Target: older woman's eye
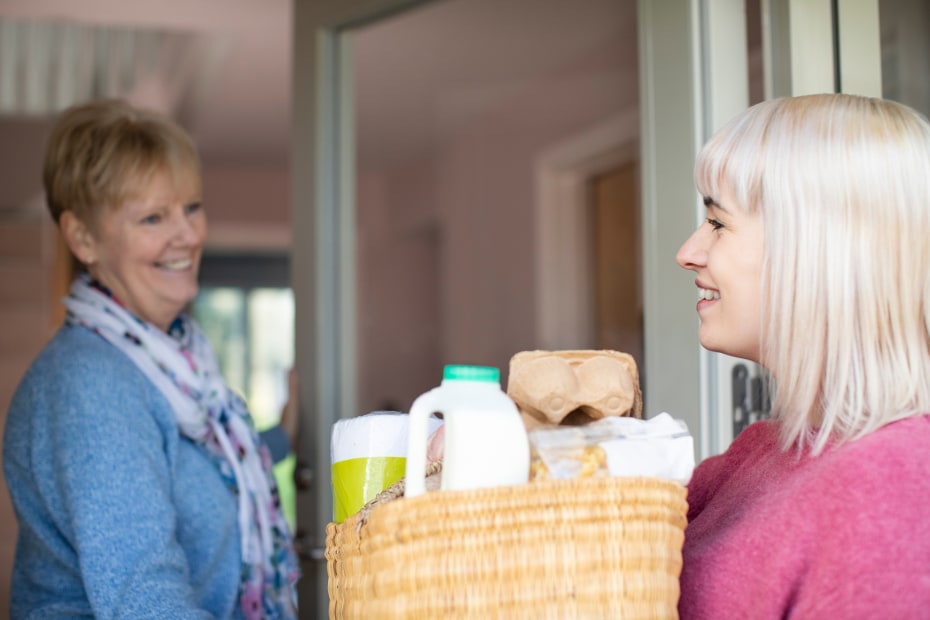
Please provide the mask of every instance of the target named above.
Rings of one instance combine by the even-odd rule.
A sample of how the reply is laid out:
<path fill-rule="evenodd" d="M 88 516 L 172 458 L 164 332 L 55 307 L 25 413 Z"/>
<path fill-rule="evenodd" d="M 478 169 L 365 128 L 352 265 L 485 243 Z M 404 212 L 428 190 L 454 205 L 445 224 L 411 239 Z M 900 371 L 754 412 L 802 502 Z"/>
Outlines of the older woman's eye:
<path fill-rule="evenodd" d="M 141 223 L 149 225 L 158 224 L 161 220 L 160 214 L 149 214 L 141 219 Z"/>
<path fill-rule="evenodd" d="M 198 202 L 194 202 L 186 205 L 185 208 L 185 212 L 189 215 L 197 212 L 203 209 L 202 203 Z"/>
<path fill-rule="evenodd" d="M 718 220 L 711 218 L 706 218 L 706 222 L 711 225 L 714 230 L 719 230 L 725 227 L 724 226 L 723 223 Z"/>

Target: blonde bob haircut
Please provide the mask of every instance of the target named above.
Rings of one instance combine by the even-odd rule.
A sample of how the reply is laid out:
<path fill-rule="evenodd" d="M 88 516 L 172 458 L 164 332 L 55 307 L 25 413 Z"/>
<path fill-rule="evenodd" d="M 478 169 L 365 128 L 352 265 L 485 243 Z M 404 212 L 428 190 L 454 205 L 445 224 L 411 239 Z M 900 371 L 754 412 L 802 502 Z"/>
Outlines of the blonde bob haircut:
<path fill-rule="evenodd" d="M 136 108 L 121 99 L 103 99 L 73 106 L 63 112 L 52 129 L 47 143 L 43 171 L 43 181 L 48 208 L 54 220 L 58 223 L 62 213 L 71 210 L 80 221 L 93 228 L 107 211 L 118 207 L 128 199 L 156 173 L 169 172 L 177 182 L 183 176 L 200 184 L 200 161 L 194 142 L 185 130 L 168 117 L 156 112 Z"/>
<path fill-rule="evenodd" d="M 930 126 L 926 118 L 904 105 L 879 99 L 839 94 L 825 94 L 770 100 L 751 107 L 724 127 L 704 146 L 695 165 L 696 188 L 706 197 L 718 197 L 724 187 L 734 193 L 735 208 L 762 215 L 764 235 L 760 361 L 774 379 L 773 416 L 782 422 L 784 447 L 811 445 L 815 454 L 831 444 L 855 440 L 893 421 L 930 411 Z"/>

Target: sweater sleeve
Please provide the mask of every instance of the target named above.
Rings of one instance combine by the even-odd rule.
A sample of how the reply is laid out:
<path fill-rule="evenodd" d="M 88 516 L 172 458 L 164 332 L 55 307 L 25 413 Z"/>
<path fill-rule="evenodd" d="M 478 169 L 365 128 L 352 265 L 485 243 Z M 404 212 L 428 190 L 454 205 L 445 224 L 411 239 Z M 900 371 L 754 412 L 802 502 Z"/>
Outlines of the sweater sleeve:
<path fill-rule="evenodd" d="M 258 433 L 262 441 L 268 448 L 273 463 L 277 464 L 285 459 L 289 456 L 291 450 L 290 441 L 282 426 L 278 424 Z"/>
<path fill-rule="evenodd" d="M 50 503 L 50 513 L 75 558 L 88 602 L 96 618 L 149 618 L 200 619 L 212 616 L 195 605 L 186 556 L 177 539 L 177 516 L 172 500 L 172 460 L 178 443 L 152 412 L 167 406 L 145 377 L 118 355 L 110 354 L 89 363 L 86 359 L 34 386 L 34 411 L 40 411 L 46 428 L 38 429 L 34 437 L 31 464 L 41 496 Z"/>

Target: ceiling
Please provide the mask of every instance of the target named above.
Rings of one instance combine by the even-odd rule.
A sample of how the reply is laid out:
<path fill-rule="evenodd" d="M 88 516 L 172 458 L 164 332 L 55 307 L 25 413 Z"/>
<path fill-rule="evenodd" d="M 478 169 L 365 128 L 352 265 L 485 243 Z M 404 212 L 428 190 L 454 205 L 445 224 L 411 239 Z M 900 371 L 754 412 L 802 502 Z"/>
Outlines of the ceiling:
<path fill-rule="evenodd" d="M 290 128 L 290 0 L 161 0 L 155 3 L 114 0 L 2 0 L 0 16 L 34 23 L 36 19 L 57 24 L 78 24 L 89 29 L 84 39 L 110 39 L 109 57 L 121 55 L 112 42 L 133 31 L 154 33 L 164 48 L 155 54 L 157 63 L 137 72 L 132 99 L 175 113 L 196 136 L 206 160 L 220 160 L 276 163 L 287 160 Z M 98 85 L 92 95 L 128 95 L 118 85 L 107 93 Z M 96 71 L 104 71 L 111 58 L 97 58 Z M 20 54 L 24 62 L 34 62 L 37 54 Z M 28 48 L 28 34 L 19 37 Z M 101 56 L 99 43 L 94 44 L 97 56 Z M 52 35 L 52 46 L 62 39 Z"/>
<path fill-rule="evenodd" d="M 19 88 L 32 70 L 48 83 L 43 98 L 67 102 L 62 85 L 68 76 L 85 75 L 94 96 L 116 94 L 170 110 L 193 132 L 208 164 L 287 165 L 291 120 L 291 0 L 162 0 L 157 3 L 132 3 L 121 0 L 3 0 L 0 12 L 0 70 L 15 55 L 20 66 L 45 62 L 45 70 L 17 67 Z M 358 128 L 360 155 L 369 160 L 394 156 L 435 138 L 434 131 L 448 131 L 541 72 L 568 65 L 620 29 L 627 37 L 635 37 L 635 3 L 624 0 L 507 0 L 446 0 L 432 3 L 353 32 Z M 27 108 L 24 95 L 7 96 L 7 114 L 49 114 L 55 110 Z M 56 68 L 80 56 L 94 68 L 73 69 L 53 80 Z M 89 40 L 83 48 L 66 48 L 63 41 L 73 39 L 75 27 Z M 421 120 L 435 114 L 436 105 L 443 107 L 442 119 L 428 127 Z M 118 77 L 91 76 L 109 71 Z M 108 44 L 103 54 L 100 40 Z"/>

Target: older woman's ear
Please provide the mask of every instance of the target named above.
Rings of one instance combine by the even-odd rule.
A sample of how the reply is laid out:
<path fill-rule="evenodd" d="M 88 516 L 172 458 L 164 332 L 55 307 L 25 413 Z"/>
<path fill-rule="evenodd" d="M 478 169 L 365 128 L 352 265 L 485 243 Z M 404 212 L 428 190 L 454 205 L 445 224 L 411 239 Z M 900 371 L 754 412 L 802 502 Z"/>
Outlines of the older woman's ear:
<path fill-rule="evenodd" d="M 86 265 L 91 265 L 96 261 L 95 251 L 96 245 L 94 237 L 89 228 L 69 210 L 62 213 L 59 220 L 59 227 L 67 245 L 77 260 Z"/>

